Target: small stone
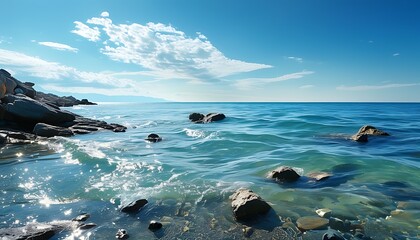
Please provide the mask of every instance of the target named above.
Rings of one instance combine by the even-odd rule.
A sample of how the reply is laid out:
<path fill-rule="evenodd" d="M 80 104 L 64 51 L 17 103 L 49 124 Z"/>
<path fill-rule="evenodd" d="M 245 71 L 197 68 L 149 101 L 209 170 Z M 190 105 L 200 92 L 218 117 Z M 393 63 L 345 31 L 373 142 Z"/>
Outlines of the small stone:
<path fill-rule="evenodd" d="M 255 230 L 251 227 L 246 227 L 242 229 L 243 232 L 245 237 L 250 238 L 254 231 Z"/>
<path fill-rule="evenodd" d="M 304 231 L 311 230 L 325 229 L 328 225 L 329 221 L 328 219 L 318 217 L 306 216 L 307 217 L 302 217 L 297 220 L 297 227 L 302 230 Z"/>
<path fill-rule="evenodd" d="M 301 177 L 300 176 L 293 168 L 286 166 L 282 166 L 272 171 L 268 174 L 268 177 L 271 178 L 278 180 L 276 181 L 285 182 L 292 182 L 297 180 Z"/>
<path fill-rule="evenodd" d="M 123 212 L 130 213 L 134 213 L 139 211 L 142 207 L 148 203 L 149 202 L 145 199 L 140 199 L 133 202 L 132 202 L 126 206 L 122 207 L 121 211 Z"/>
<path fill-rule="evenodd" d="M 159 135 L 152 133 L 153 134 L 149 134 L 148 137 L 144 140 L 146 140 L 150 142 L 158 142 L 162 140 L 162 139 Z"/>
<path fill-rule="evenodd" d="M 152 231 L 156 231 L 162 228 L 163 224 L 162 226 L 162 223 L 155 221 L 151 221 L 149 225 L 148 229 Z"/>
<path fill-rule="evenodd" d="M 115 237 L 118 239 L 128 239 L 129 237 L 128 232 L 124 229 L 119 229 L 116 234 Z"/>
<path fill-rule="evenodd" d="M 90 216 L 90 215 L 86 213 L 83 213 L 81 214 L 71 220 L 74 221 L 80 221 L 78 222 L 82 221 L 86 221 Z"/>
<path fill-rule="evenodd" d="M 331 210 L 327 208 L 322 208 L 324 209 L 317 209 L 316 212 L 318 215 L 319 216 L 323 218 L 330 218 L 332 213 L 332 210 Z"/>
<path fill-rule="evenodd" d="M 90 229 L 97 226 L 95 223 L 85 223 L 87 224 L 83 224 L 79 226 L 79 229 L 84 230 Z"/>

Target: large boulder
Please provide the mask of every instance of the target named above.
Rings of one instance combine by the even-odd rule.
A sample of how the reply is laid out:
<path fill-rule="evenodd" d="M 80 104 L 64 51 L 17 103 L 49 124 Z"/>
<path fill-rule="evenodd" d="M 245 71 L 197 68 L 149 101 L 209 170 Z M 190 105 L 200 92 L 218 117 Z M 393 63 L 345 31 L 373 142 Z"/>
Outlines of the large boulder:
<path fill-rule="evenodd" d="M 61 127 L 59 127 L 43 123 L 37 123 L 34 128 L 32 132 L 38 136 L 46 137 L 61 136 L 71 136 L 74 134 L 73 133 L 70 129 Z"/>
<path fill-rule="evenodd" d="M 352 136 L 351 139 L 358 142 L 368 142 L 368 136 L 387 136 L 391 135 L 387 133 L 374 127 L 369 125 L 364 125 L 366 126 L 362 126 L 357 133 Z"/>
<path fill-rule="evenodd" d="M 189 116 L 189 120 L 196 123 L 201 122 L 204 118 L 205 116 L 203 114 L 199 113 L 191 113 Z"/>
<path fill-rule="evenodd" d="M 50 124 L 55 124 L 65 122 L 74 121 L 75 117 L 72 113 L 66 112 L 60 110 L 32 99 L 23 95 L 19 94 L 17 95 L 8 97 L 8 103 L 5 108 L 7 112 L 16 116 L 26 121 L 35 122 L 40 122 Z"/>
<path fill-rule="evenodd" d="M 265 214 L 271 209 L 271 206 L 267 203 L 258 195 L 252 191 L 248 189 L 240 188 L 235 193 L 230 196 L 231 202 L 232 200 L 231 206 L 233 210 L 234 215 L 237 220 L 248 220 L 257 217 L 258 215 Z"/>
<path fill-rule="evenodd" d="M 281 166 L 276 169 L 272 171 L 268 174 L 268 178 L 271 178 L 276 180 L 280 182 L 290 182 L 297 181 L 300 177 L 300 176 L 293 168 L 286 166 Z"/>

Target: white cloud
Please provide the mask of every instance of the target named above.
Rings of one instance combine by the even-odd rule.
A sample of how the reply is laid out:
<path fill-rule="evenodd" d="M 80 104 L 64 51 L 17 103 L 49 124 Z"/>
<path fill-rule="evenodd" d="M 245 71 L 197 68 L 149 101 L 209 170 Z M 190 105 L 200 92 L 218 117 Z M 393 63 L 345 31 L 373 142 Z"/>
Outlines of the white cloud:
<path fill-rule="evenodd" d="M 350 86 L 340 86 L 336 88 L 337 90 L 352 91 L 358 91 L 377 90 L 385 89 L 396 88 L 408 87 L 419 86 L 420 84 L 418 83 L 409 83 L 407 84 L 395 84 L 377 85 L 368 85 Z"/>
<path fill-rule="evenodd" d="M 101 17 L 109 17 L 109 13 L 105 11 L 101 13 Z"/>
<path fill-rule="evenodd" d="M 304 85 L 299 87 L 301 89 L 307 89 L 315 87 L 314 85 Z"/>
<path fill-rule="evenodd" d="M 38 44 L 45 46 L 61 51 L 65 51 L 78 52 L 78 49 L 65 44 L 58 43 L 54 42 L 38 42 Z"/>
<path fill-rule="evenodd" d="M 100 32 L 98 28 L 96 27 L 91 28 L 83 23 L 78 21 L 75 21 L 76 26 L 75 27 L 76 29 L 71 31 L 71 32 L 81 36 L 91 41 L 95 42 L 100 40 Z"/>
<path fill-rule="evenodd" d="M 166 78 L 185 79 L 202 81 L 219 80 L 224 77 L 236 74 L 273 67 L 265 64 L 253 63 L 228 58 L 211 43 L 203 34 L 199 33 L 197 37 L 189 37 L 183 32 L 178 30 L 172 26 L 160 23 L 148 23 L 143 25 L 138 23 L 126 24 L 114 24 L 111 19 L 104 17 L 95 17 L 87 20 L 87 24 L 96 25 L 93 29 L 97 29 L 103 31 L 108 39 L 104 39 L 103 46 L 100 51 L 113 60 L 128 63 L 136 64 L 149 71 L 162 79 Z M 90 29 L 89 26 L 76 22 L 76 28 L 80 29 L 83 25 Z"/>
<path fill-rule="evenodd" d="M 295 61 L 299 63 L 303 63 L 303 58 L 299 57 L 296 57 L 290 56 L 288 57 L 287 58 L 287 59 Z"/>
<path fill-rule="evenodd" d="M 391 55 L 395 57 L 400 55 L 400 53 L 393 53 L 395 54 Z"/>
<path fill-rule="evenodd" d="M 315 72 L 311 71 L 300 71 L 302 72 L 298 72 L 284 75 L 278 77 L 270 78 L 250 78 L 238 80 L 234 83 L 235 86 L 241 89 L 246 89 L 259 85 L 271 83 L 280 82 L 289 80 L 294 79 L 298 79 L 302 78 L 307 75 L 313 74 Z"/>

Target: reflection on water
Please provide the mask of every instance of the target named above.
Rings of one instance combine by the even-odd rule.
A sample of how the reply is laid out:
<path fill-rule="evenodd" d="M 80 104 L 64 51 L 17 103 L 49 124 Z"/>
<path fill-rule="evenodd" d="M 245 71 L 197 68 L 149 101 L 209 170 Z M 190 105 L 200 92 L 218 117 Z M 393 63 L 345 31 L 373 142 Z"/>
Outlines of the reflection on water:
<path fill-rule="evenodd" d="M 153 105 L 110 105 L 87 107 L 72 109 L 85 116 L 105 119 L 110 116 L 115 121 L 131 126 L 125 134 L 104 131 L 67 138 L 54 138 L 34 144 L 22 145 L 5 145 L 0 148 L 0 228 L 22 226 L 29 222 L 49 222 L 62 219 L 68 220 L 85 211 L 91 215 L 89 221 L 97 224 L 96 228 L 59 233 L 55 239 L 112 239 L 119 228 L 127 229 L 132 239 L 200 239 L 243 239 L 246 224 L 236 222 L 231 212 L 229 196 L 239 187 L 248 187 L 272 205 L 275 214 L 253 224 L 252 239 L 320 239 L 317 231 L 302 235 L 295 227 L 296 220 L 303 216 L 316 216 L 315 209 L 330 208 L 334 217 L 363 224 L 365 233 L 375 239 L 417 237 L 420 217 L 420 184 L 418 180 L 420 164 L 415 140 L 420 138 L 420 119 L 420 107 L 416 105 L 397 107 L 385 104 L 384 114 L 393 111 L 393 115 L 371 116 L 366 108 L 357 104 L 347 107 L 333 105 L 277 104 L 166 104 Z M 365 123 L 372 123 L 392 133 L 390 138 L 371 139 L 368 144 L 359 144 L 346 139 Z M 287 165 L 299 169 L 303 177 L 296 183 L 282 184 L 266 179 L 266 174 L 281 165 Z M 224 122 L 201 125 L 189 123 L 187 116 L 191 112 L 209 112 L 213 110 L 229 116 Z M 130 215 L 120 212 L 118 207 L 140 198 L 146 198 L 149 202 L 139 214 Z M 313 181 L 306 177 L 308 173 L 321 171 L 334 174 L 326 181 Z M 147 231 L 148 222 L 155 219 L 163 223 L 163 230 L 156 232 Z M 143 140 L 149 133 L 158 133 L 164 140 L 154 144 Z M 398 121 L 406 122 L 408 117 L 412 120 L 406 130 Z M 133 114 L 127 115 L 127 106 Z"/>

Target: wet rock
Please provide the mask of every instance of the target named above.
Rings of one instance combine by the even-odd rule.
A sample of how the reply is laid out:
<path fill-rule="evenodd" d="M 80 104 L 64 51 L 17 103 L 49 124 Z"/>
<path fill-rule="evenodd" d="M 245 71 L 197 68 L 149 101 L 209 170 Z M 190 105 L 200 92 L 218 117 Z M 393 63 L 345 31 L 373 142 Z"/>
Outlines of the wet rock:
<path fill-rule="evenodd" d="M 369 125 L 364 125 L 366 126 L 362 126 L 356 134 L 357 135 L 364 135 L 362 134 L 377 136 L 387 136 L 391 135 L 387 133 L 374 127 Z"/>
<path fill-rule="evenodd" d="M 129 213 L 134 213 L 138 212 L 141 208 L 147 204 L 149 202 L 145 199 L 140 199 L 133 202 L 132 202 L 126 206 L 122 207 L 121 210 L 122 212 Z"/>
<path fill-rule="evenodd" d="M 324 218 L 319 217 L 307 216 L 306 217 L 302 217 L 297 220 L 297 227 L 301 230 L 306 231 L 310 230 L 323 229 L 327 228 L 328 224 L 329 224 L 329 220 Z"/>
<path fill-rule="evenodd" d="M 4 240 L 27 239 L 40 240 L 49 239 L 55 235 L 56 233 L 68 230 L 70 231 L 75 229 L 80 225 L 76 222 L 64 220 L 62 221 L 55 221 L 46 223 L 42 223 L 32 222 L 22 227 L 10 228 L 4 228 L 0 229 L 0 239 Z"/>
<path fill-rule="evenodd" d="M 45 137 L 64 136 L 72 136 L 73 134 L 73 132 L 67 128 L 64 128 L 51 125 L 43 123 L 37 123 L 34 128 L 32 132 L 38 136 Z"/>
<path fill-rule="evenodd" d="M 331 229 L 330 229 L 322 236 L 322 240 L 345 240 L 344 236 L 339 232 L 335 230 Z"/>
<path fill-rule="evenodd" d="M 248 238 L 251 237 L 252 233 L 253 235 L 254 229 L 251 227 L 245 227 L 241 230 L 243 230 L 244 236 Z"/>
<path fill-rule="evenodd" d="M 204 115 L 200 113 L 193 113 L 189 115 L 190 122 L 191 121 L 195 123 L 208 123 L 218 121 L 220 121 L 226 118 L 226 116 L 222 113 L 210 113 L 206 115 Z"/>
<path fill-rule="evenodd" d="M 124 229 L 118 229 L 118 230 L 115 236 L 117 240 L 118 239 L 128 239 L 129 237 L 128 232 Z"/>
<path fill-rule="evenodd" d="M 342 232 L 346 232 L 350 230 L 351 223 L 348 221 L 344 221 L 338 218 L 331 217 L 329 220 L 329 226 L 333 229 L 338 230 Z"/>
<path fill-rule="evenodd" d="M 210 113 L 208 114 L 204 117 L 203 122 L 206 123 L 218 121 L 220 121 L 226 118 L 226 116 L 222 113 Z"/>
<path fill-rule="evenodd" d="M 351 138 L 353 141 L 360 142 L 368 142 L 368 135 L 366 134 L 356 134 L 351 137 Z"/>
<path fill-rule="evenodd" d="M 201 122 L 204 118 L 205 116 L 203 114 L 199 113 L 191 113 L 189 116 L 189 120 L 193 122 Z"/>
<path fill-rule="evenodd" d="M 97 226 L 95 223 L 85 223 L 87 224 L 83 224 L 79 226 L 79 229 L 84 230 L 90 229 Z"/>
<path fill-rule="evenodd" d="M 332 213 L 332 210 L 331 210 L 327 208 L 322 208 L 324 209 L 317 209 L 316 212 L 318 215 L 319 216 L 323 218 L 330 218 Z"/>
<path fill-rule="evenodd" d="M 86 213 L 83 213 L 81 214 L 71 220 L 74 221 L 80 221 L 78 222 L 83 221 L 83 222 L 86 221 L 90 216 L 90 215 Z"/>
<path fill-rule="evenodd" d="M 313 179 L 317 181 L 321 181 L 326 179 L 332 176 L 332 174 L 331 173 L 323 172 L 312 172 L 308 174 L 308 177 Z"/>
<path fill-rule="evenodd" d="M 0 144 L 6 144 L 7 142 L 7 134 L 1 133 L 0 134 Z"/>
<path fill-rule="evenodd" d="M 268 178 L 271 178 L 276 180 L 280 182 L 292 182 L 297 180 L 301 177 L 300 176 L 293 168 L 285 166 L 282 166 L 272 171 L 268 174 Z"/>
<path fill-rule="evenodd" d="M 153 143 L 161 141 L 162 139 L 159 135 L 152 133 L 153 134 L 149 134 L 145 140 L 151 142 L 155 142 Z"/>
<path fill-rule="evenodd" d="M 248 189 L 239 189 L 233 194 L 229 197 L 232 201 L 231 206 L 233 210 L 234 215 L 237 220 L 248 220 L 262 214 L 266 214 L 271 208 L 271 206 L 263 200 L 260 196 Z"/>
<path fill-rule="evenodd" d="M 157 221 L 151 221 L 149 224 L 148 229 L 152 231 L 156 231 L 162 228 L 163 225 L 161 225 L 163 224 Z"/>
<path fill-rule="evenodd" d="M 91 102 L 86 99 L 79 100 L 72 96 L 65 96 L 61 97 L 50 93 L 37 92 L 35 99 L 42 102 L 52 104 L 56 106 L 63 107 L 68 107 L 76 105 L 95 105 L 97 104 Z"/>

